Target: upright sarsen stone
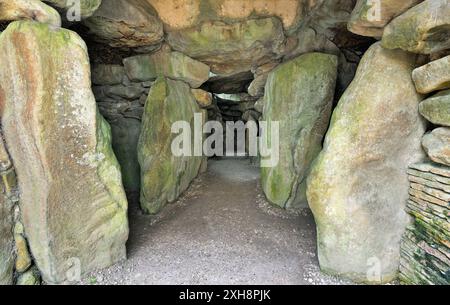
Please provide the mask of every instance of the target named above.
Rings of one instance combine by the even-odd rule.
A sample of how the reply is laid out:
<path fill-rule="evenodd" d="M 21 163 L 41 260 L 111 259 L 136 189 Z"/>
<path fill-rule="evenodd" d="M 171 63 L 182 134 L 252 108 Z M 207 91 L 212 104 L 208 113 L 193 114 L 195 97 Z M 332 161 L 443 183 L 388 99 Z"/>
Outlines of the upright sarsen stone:
<path fill-rule="evenodd" d="M 191 128 L 191 144 L 194 145 L 194 113 L 202 113 L 189 87 L 186 83 L 163 78 L 158 78 L 151 88 L 146 104 L 142 121 L 141 133 L 138 145 L 138 158 L 141 169 L 141 206 L 144 211 L 151 214 L 156 214 L 169 202 L 176 200 L 180 194 L 186 190 L 192 181 L 198 175 L 203 156 L 176 156 L 171 149 L 173 139 L 178 135 L 172 133 L 172 124 L 176 122 L 187 122 Z"/>
<path fill-rule="evenodd" d="M 99 113 L 91 90 L 89 61 L 85 44 L 77 34 L 68 30 L 51 28 L 47 25 L 30 22 L 13 22 L 0 37 L 0 109 L 6 142 L 17 173 L 20 192 L 20 201 L 23 221 L 31 252 L 45 281 L 51 283 L 59 283 L 74 279 L 70 276 L 78 272 L 72 268 L 80 268 L 81 273 L 108 266 L 126 257 L 125 245 L 128 235 L 127 204 L 121 181 L 120 169 L 111 147 L 111 136 L 110 127 Z"/>
<path fill-rule="evenodd" d="M 378 42 L 371 47 L 363 57 L 354 80 L 342 97 L 333 114 L 330 128 L 326 136 L 323 150 L 315 162 L 308 180 L 307 196 L 317 224 L 318 240 L 318 251 L 320 266 L 326 272 L 344 276 L 359 282 L 387 282 L 395 278 L 399 264 L 400 239 L 408 222 L 405 206 L 407 201 L 409 184 L 406 173 L 408 166 L 421 160 L 424 156 L 421 146 L 421 139 L 425 131 L 425 124 L 418 112 L 418 105 L 422 98 L 416 91 L 411 76 L 415 63 L 415 56 L 400 50 L 393 51 L 383 49 Z"/>
<path fill-rule="evenodd" d="M 264 100 L 263 121 L 279 121 L 279 163 L 273 167 L 262 167 L 261 173 L 262 188 L 268 200 L 274 204 L 284 208 L 299 207 L 306 207 L 306 178 L 309 172 L 311 164 L 322 148 L 322 142 L 329 123 L 336 82 L 338 61 L 336 56 L 318 53 L 310 53 L 285 63 L 278 67 L 269 74 L 266 87 Z M 271 138 L 273 123 L 265 131 L 267 140 Z"/>

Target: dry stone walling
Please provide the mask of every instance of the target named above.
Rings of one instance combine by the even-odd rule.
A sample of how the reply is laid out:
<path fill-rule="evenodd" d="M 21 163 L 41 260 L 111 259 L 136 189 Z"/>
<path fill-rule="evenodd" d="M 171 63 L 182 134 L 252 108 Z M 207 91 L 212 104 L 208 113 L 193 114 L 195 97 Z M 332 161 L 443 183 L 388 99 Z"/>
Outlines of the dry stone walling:
<path fill-rule="evenodd" d="M 125 243 L 128 237 L 127 204 L 121 181 L 120 169 L 111 147 L 111 128 L 99 114 L 91 89 L 90 68 L 86 45 L 76 33 L 63 29 L 54 29 L 45 24 L 22 21 L 10 24 L 0 37 L 0 88 L 2 125 L 7 145 L 16 169 L 20 191 L 20 203 L 24 228 L 29 241 L 32 254 L 45 281 L 49 283 L 60 283 L 68 280 L 78 264 L 82 273 L 97 268 L 105 267 L 125 258 Z"/>

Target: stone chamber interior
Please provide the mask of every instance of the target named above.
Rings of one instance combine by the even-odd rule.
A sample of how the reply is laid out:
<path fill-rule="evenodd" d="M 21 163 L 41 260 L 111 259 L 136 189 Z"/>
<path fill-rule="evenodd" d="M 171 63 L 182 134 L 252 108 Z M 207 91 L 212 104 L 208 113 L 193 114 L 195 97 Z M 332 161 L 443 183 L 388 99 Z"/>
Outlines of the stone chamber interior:
<path fill-rule="evenodd" d="M 183 1 L 161 0 L 81 0 L 81 20 L 69 20 L 71 9 L 60 1 L 0 1 L 0 110 L 1 122 L 0 169 L 3 191 L 0 197 L 0 284 L 315 284 L 396 283 L 409 284 L 449 284 L 450 134 L 450 6 L 447 0 L 380 1 L 381 16 L 366 0 L 318 1 L 296 0 L 203 0 Z M 222 128 L 222 147 L 227 150 L 226 122 L 255 123 L 258 139 L 277 146 L 276 164 L 266 166 L 268 157 L 249 155 L 251 133 L 245 133 L 243 156 L 201 155 L 173 155 L 174 123 L 182 121 L 195 130 L 197 113 L 201 115 L 200 127 L 216 121 Z M 187 135 L 192 153 L 196 137 L 193 131 Z M 211 131 L 202 134 L 201 142 L 211 135 Z M 235 137 L 233 151 L 239 146 Z"/>

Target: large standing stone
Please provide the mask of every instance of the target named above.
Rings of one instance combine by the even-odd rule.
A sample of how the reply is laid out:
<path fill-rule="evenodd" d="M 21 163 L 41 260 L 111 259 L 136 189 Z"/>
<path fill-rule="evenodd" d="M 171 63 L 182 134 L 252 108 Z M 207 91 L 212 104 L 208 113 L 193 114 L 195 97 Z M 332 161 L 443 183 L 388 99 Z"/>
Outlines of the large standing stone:
<path fill-rule="evenodd" d="M 299 57 L 278 67 L 270 73 L 266 86 L 265 103 L 263 115 L 263 122 L 279 121 L 280 130 L 279 151 L 279 163 L 273 167 L 265 167 L 261 169 L 262 187 L 269 201 L 284 208 L 306 206 L 306 179 L 312 162 L 322 148 L 322 140 L 328 126 L 335 89 L 337 74 L 337 56 L 318 53 L 311 53 Z M 265 131 L 267 139 L 271 139 L 272 123 L 269 128 Z"/>
<path fill-rule="evenodd" d="M 390 23 L 386 27 L 383 34 L 382 41 L 383 48 L 394 49 L 400 48 L 404 50 L 416 53 L 427 54 L 441 51 L 450 48 L 450 17 L 450 6 L 448 0 L 427 0 L 412 8 L 396 18 Z"/>
<path fill-rule="evenodd" d="M 106 43 L 113 47 L 118 47 L 133 48 L 138 47 L 151 49 L 154 45 L 158 45 L 162 40 L 164 35 L 163 30 L 163 25 L 152 8 L 145 1 L 135 0 L 108 0 L 102 2 L 99 8 L 91 17 L 84 20 L 84 23 L 96 37 L 101 42 Z"/>
<path fill-rule="evenodd" d="M 417 91 L 424 94 L 443 89 L 447 89 L 450 88 L 450 56 L 446 56 L 438 60 L 433 61 L 423 66 L 418 68 L 413 71 L 413 78 Z"/>
<path fill-rule="evenodd" d="M 13 212 L 12 210 L 13 204 L 8 197 L 11 195 L 11 184 L 9 186 L 10 176 L 14 175 L 14 170 L 12 166 L 4 144 L 2 136 L 0 134 L 0 285 L 7 285 L 12 284 L 13 278 L 14 257 L 13 252 L 14 243 L 13 234 Z"/>
<path fill-rule="evenodd" d="M 408 217 L 404 210 L 408 195 L 409 186 L 406 173 L 409 164 L 417 162 L 424 157 L 420 142 L 426 127 L 417 110 L 421 97 L 416 92 L 411 77 L 415 62 L 415 56 L 400 50 L 393 51 L 383 49 L 378 42 L 370 48 L 362 59 L 355 78 L 340 100 L 333 114 L 330 128 L 326 136 L 323 150 L 315 162 L 308 180 L 307 196 L 317 224 L 319 262 L 323 271 L 344 276 L 359 282 L 387 282 L 395 278 L 398 270 L 399 260 L 400 239 L 408 222 Z"/>
<path fill-rule="evenodd" d="M 56 10 L 42 2 L 38 0 L 0 0 L 0 21 L 11 21 L 27 19 L 32 20 L 43 23 L 47 23 L 53 26 L 57 27 L 61 27 L 61 19 L 59 14 Z"/>
<path fill-rule="evenodd" d="M 282 24 L 277 18 L 264 18 L 262 19 L 252 19 L 241 22 L 229 24 L 220 21 L 206 22 L 197 27 L 168 33 L 167 40 L 171 47 L 177 51 L 182 52 L 209 65 L 213 73 L 228 75 L 234 74 L 245 71 L 250 71 L 252 67 L 256 67 L 266 63 L 282 51 L 285 38 Z"/>
<path fill-rule="evenodd" d="M 420 114 L 426 118 L 426 119 L 434 124 L 439 125 L 446 126 L 450 127 L 450 90 L 439 92 L 439 93 L 427 99 L 420 103 L 419 108 Z"/>
<path fill-rule="evenodd" d="M 430 159 L 435 162 L 443 165 L 450 166 L 450 128 L 443 127 L 437 128 L 423 137 L 422 143 L 425 150 Z"/>
<path fill-rule="evenodd" d="M 51 29 L 48 25 L 31 22 L 14 22 L 0 35 L 0 107 L 5 137 L 18 177 L 20 192 L 20 201 L 23 221 L 32 254 L 46 282 L 57 283 L 72 279 L 79 267 L 82 273 L 98 268 L 106 267 L 126 257 L 125 244 L 128 236 L 127 204 L 121 181 L 120 169 L 111 147 L 111 134 L 109 126 L 99 114 L 90 86 L 90 68 L 86 45 L 76 33 L 62 29 Z"/>
<path fill-rule="evenodd" d="M 130 80 L 137 81 L 144 81 L 155 80 L 158 76 L 163 76 L 187 82 L 192 88 L 198 88 L 209 79 L 210 68 L 208 66 L 185 55 L 179 52 L 171 52 L 165 48 L 160 51 L 152 54 L 144 55 L 139 55 L 132 57 L 126 58 L 123 60 L 126 72 Z"/>
<path fill-rule="evenodd" d="M 175 156 L 171 149 L 172 141 L 177 135 L 171 133 L 172 124 L 179 121 L 187 122 L 191 127 L 192 132 L 191 136 L 192 140 L 194 136 L 194 114 L 201 112 L 192 94 L 188 85 L 182 82 L 163 78 L 158 78 L 151 88 L 145 107 L 140 138 L 138 146 L 138 158 L 141 168 L 141 206 L 144 211 L 151 214 L 155 214 L 161 210 L 166 203 L 176 200 L 180 194 L 186 190 L 190 183 L 198 174 L 203 157 Z"/>
<path fill-rule="evenodd" d="M 384 28 L 391 20 L 422 1 L 423 0 L 381 0 L 377 1 L 359 0 L 358 1 L 351 15 L 348 25 L 348 29 L 352 32 L 363 36 L 376 37 L 381 37 L 383 33 Z"/>

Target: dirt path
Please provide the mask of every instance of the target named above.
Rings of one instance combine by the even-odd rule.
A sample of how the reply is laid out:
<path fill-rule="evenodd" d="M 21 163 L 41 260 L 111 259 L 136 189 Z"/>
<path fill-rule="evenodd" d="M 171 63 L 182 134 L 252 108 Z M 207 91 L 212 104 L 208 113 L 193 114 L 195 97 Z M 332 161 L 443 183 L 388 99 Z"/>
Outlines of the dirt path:
<path fill-rule="evenodd" d="M 320 274 L 316 257 L 315 230 L 313 217 L 308 210 L 297 214 L 284 211 L 268 206 L 258 186 L 258 168 L 253 166 L 245 159 L 224 159 L 209 161 L 209 169 L 197 179 L 179 201 L 171 205 L 158 217 L 143 216 L 135 206 L 130 207 L 130 238 L 128 244 L 128 260 L 110 268 L 87 275 L 82 281 L 87 284 L 345 284 L 341 280 Z"/>

